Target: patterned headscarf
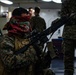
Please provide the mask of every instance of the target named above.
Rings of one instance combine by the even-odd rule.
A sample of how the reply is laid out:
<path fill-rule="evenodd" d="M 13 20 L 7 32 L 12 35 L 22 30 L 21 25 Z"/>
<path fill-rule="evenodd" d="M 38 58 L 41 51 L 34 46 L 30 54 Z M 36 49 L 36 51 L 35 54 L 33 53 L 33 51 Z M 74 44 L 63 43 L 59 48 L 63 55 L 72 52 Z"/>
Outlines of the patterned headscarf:
<path fill-rule="evenodd" d="M 3 30 L 7 30 L 9 34 L 13 34 L 22 35 L 23 34 L 24 36 L 25 33 L 29 33 L 31 31 L 30 22 L 29 24 L 30 17 L 28 16 L 22 17 L 15 16 L 11 17 L 12 18 L 8 21 L 10 22 L 6 22 L 8 23 L 4 26 Z"/>

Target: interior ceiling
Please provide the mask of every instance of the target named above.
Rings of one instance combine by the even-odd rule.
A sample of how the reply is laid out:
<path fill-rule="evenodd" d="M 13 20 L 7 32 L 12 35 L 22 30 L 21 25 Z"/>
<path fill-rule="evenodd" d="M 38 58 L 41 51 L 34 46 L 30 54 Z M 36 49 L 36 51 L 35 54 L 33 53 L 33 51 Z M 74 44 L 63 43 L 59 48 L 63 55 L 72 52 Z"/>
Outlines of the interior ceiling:
<path fill-rule="evenodd" d="M 13 2 L 13 4 L 8 6 L 15 6 L 27 8 L 32 7 L 39 6 L 43 9 L 60 9 L 61 8 L 61 4 L 52 2 L 44 2 L 41 0 L 9 0 Z"/>

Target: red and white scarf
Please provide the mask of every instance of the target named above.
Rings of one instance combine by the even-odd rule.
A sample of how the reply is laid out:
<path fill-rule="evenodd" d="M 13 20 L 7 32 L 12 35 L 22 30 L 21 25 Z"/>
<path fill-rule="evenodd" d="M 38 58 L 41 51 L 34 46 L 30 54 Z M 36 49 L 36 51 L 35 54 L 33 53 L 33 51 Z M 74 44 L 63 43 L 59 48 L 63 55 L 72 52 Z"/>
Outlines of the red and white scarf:
<path fill-rule="evenodd" d="M 8 32 L 8 34 L 14 34 L 21 35 L 27 33 L 28 33 L 32 30 L 29 22 L 30 18 L 29 16 L 23 17 L 14 16 L 10 18 L 9 22 L 7 22 L 3 29 L 3 30 L 7 30 Z"/>

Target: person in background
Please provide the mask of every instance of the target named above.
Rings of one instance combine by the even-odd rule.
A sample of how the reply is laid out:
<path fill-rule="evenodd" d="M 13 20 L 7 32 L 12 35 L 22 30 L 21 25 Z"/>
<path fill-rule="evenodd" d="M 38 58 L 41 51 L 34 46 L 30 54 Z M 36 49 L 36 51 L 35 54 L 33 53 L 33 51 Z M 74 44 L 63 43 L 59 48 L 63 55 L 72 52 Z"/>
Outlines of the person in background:
<path fill-rule="evenodd" d="M 39 43 L 38 45 L 40 49 L 40 52 L 42 52 L 42 54 L 45 53 L 44 55 L 48 55 L 47 59 L 44 58 L 47 58 L 45 57 L 40 57 L 43 58 L 46 60 L 42 60 L 42 64 L 43 66 L 40 66 L 40 69 L 37 70 L 36 74 L 39 75 L 55 75 L 55 73 L 50 69 L 49 68 L 49 62 L 51 64 L 50 60 L 51 62 L 51 56 L 49 54 L 49 50 L 46 54 L 43 50 L 43 47 L 45 50 L 44 45 L 44 43 Z M 36 30 L 38 32 L 43 32 L 46 28 L 46 23 L 44 19 L 45 18 L 40 17 L 40 7 L 35 7 L 34 10 L 35 10 L 34 14 L 35 12 L 35 16 L 34 16 L 30 19 L 30 23 L 32 28 L 32 30 Z M 43 67 L 45 67 L 47 64 L 47 66 L 44 70 L 43 68 L 43 72 L 40 71 L 39 70 Z M 37 68 L 39 65 L 34 66 Z M 36 64 L 41 61 L 39 60 Z M 40 74 L 39 72 L 40 72 L 42 73 Z M 41 65 L 41 63 L 39 64 Z M 39 57 L 39 59 L 40 59 L 40 58 Z M 49 60 L 49 61 L 48 62 L 48 60 Z M 46 64 L 46 62 L 47 62 L 47 63 Z M 44 65 L 44 64 L 45 64 L 45 65 Z"/>
<path fill-rule="evenodd" d="M 45 20 L 41 17 L 40 16 L 40 7 L 36 7 L 34 8 L 35 12 L 34 11 L 35 16 L 34 16 L 30 19 L 30 23 L 33 30 L 35 29 L 39 31 L 40 32 L 41 32 L 46 29 L 46 24 Z"/>
<path fill-rule="evenodd" d="M 74 56 L 75 58 L 74 53 L 76 46 L 76 14 L 71 20 L 64 25 L 63 36 L 63 44 L 64 58 L 64 75 L 74 75 Z M 65 0 L 64 2 L 63 0 L 61 11 L 61 17 L 68 17 L 74 13 L 76 13 L 76 0 Z"/>
<path fill-rule="evenodd" d="M 35 12 L 34 11 L 35 16 L 34 16 L 30 19 L 30 23 L 32 28 L 32 30 L 36 30 L 37 32 L 41 32 L 46 29 L 46 24 L 45 20 L 41 17 L 40 16 L 40 7 L 36 7 L 34 8 Z M 41 51 L 43 47 L 44 49 L 44 44 L 40 44 L 41 49 Z"/>
<path fill-rule="evenodd" d="M 21 7 L 19 8 L 14 9 L 12 13 L 12 17 L 10 18 L 9 22 L 7 22 L 3 29 L 3 30 L 7 30 L 9 32 L 1 37 L 3 38 L 0 38 L 0 75 L 34 75 L 33 70 L 33 63 L 34 65 L 37 59 L 35 49 L 34 50 L 33 46 L 31 46 L 26 50 L 24 51 L 26 52 L 16 54 L 18 50 L 19 50 L 24 46 L 28 44 L 29 44 L 30 40 L 31 39 L 27 38 L 27 34 L 28 36 L 32 30 L 29 22 L 30 18 L 30 16 L 28 16 L 28 11 L 25 9 Z"/>
<path fill-rule="evenodd" d="M 28 8 L 28 9 L 30 17 L 33 17 L 34 15 L 34 9 L 31 7 Z"/>

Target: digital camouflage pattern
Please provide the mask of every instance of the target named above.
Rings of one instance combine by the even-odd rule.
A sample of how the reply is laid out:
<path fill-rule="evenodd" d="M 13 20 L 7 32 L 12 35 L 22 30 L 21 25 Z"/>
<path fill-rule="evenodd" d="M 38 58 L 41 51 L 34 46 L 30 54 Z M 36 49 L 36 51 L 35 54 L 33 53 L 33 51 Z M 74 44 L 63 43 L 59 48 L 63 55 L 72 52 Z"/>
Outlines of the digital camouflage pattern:
<path fill-rule="evenodd" d="M 65 38 L 63 42 L 65 43 L 63 43 L 64 47 L 63 46 L 64 54 L 64 71 L 65 69 L 64 75 L 73 75 L 74 73 L 74 50 L 76 46 L 76 40 L 66 39 Z"/>
<path fill-rule="evenodd" d="M 30 42 L 29 41 L 28 39 L 21 39 L 17 37 L 12 37 L 14 36 L 10 37 L 6 35 L 5 37 L 4 35 L 0 41 L 0 51 L 1 55 L 0 53 L 1 60 L 5 68 L 4 69 L 8 70 L 6 71 L 11 71 L 16 70 L 20 68 L 21 70 L 21 67 L 24 68 L 33 64 L 35 64 L 36 60 L 37 60 L 36 53 L 33 47 L 31 46 L 29 47 L 27 51 L 26 51 L 22 54 L 15 55 L 14 52 L 19 49 Z M 1 75 L 6 75 L 4 74 L 3 74 Z M 14 75 L 13 73 L 12 75 Z"/>
<path fill-rule="evenodd" d="M 74 73 L 74 51 L 76 47 L 76 14 L 71 20 L 64 25 L 63 35 L 64 41 L 63 39 L 63 44 L 64 58 L 64 75 L 73 75 Z M 62 17 L 66 16 L 67 17 L 72 14 L 75 13 L 76 13 L 76 0 L 66 0 L 62 3 L 61 16 Z"/>
<path fill-rule="evenodd" d="M 64 27 L 63 36 L 64 38 L 71 39 L 76 39 L 76 16 L 74 16 L 71 21 L 66 23 Z M 67 16 L 67 17 L 73 13 L 76 13 L 76 0 L 66 0 L 62 3 L 61 16 L 61 17 L 66 16 Z"/>

